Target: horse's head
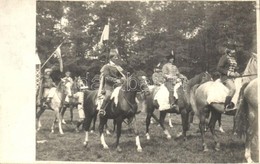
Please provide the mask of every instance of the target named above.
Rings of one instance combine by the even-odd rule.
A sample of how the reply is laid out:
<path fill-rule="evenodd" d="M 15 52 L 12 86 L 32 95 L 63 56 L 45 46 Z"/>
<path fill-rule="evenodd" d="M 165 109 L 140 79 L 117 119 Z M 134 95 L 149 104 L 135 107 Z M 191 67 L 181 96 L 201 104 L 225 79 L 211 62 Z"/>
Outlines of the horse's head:
<path fill-rule="evenodd" d="M 62 79 L 61 80 L 60 85 L 61 89 L 65 92 L 63 93 L 67 95 L 70 97 L 72 97 L 72 85 L 74 84 L 69 81 Z"/>
<path fill-rule="evenodd" d="M 212 76 L 207 72 L 209 71 L 204 71 L 206 72 L 201 73 L 201 80 L 200 84 L 202 84 L 206 82 L 211 81 L 213 80 Z"/>

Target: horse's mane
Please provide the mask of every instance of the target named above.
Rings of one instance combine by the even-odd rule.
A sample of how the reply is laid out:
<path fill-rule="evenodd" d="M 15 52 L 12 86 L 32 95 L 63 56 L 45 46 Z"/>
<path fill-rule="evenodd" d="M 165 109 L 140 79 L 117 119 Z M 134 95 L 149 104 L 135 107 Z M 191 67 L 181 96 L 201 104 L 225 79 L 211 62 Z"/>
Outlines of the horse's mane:
<path fill-rule="evenodd" d="M 257 56 L 253 54 L 252 54 L 250 59 L 249 60 L 247 65 L 243 73 L 243 75 L 252 75 L 257 74 Z M 254 76 L 243 77 L 243 82 L 247 83 L 248 82 L 252 80 L 257 77 L 256 75 Z"/>

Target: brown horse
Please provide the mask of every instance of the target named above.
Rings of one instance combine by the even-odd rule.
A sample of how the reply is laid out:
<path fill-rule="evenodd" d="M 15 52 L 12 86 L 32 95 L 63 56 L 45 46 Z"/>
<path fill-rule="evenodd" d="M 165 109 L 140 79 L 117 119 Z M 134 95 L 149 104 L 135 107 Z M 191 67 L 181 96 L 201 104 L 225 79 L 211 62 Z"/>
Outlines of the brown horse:
<path fill-rule="evenodd" d="M 257 94 L 258 88 L 258 78 L 256 78 L 247 85 L 247 83 L 243 91 L 241 88 L 240 97 L 241 95 L 239 104 L 237 112 L 235 116 L 235 120 L 234 129 L 237 134 L 241 137 L 246 135 L 245 146 L 245 157 L 248 163 L 252 163 L 253 161 L 251 158 L 251 145 L 254 144 L 258 146 L 257 142 L 252 141 L 256 141 L 254 139 L 257 141 L 258 135 L 258 98 Z"/>
<path fill-rule="evenodd" d="M 186 139 L 186 132 L 188 131 L 189 127 L 189 115 L 192 110 L 190 104 L 190 90 L 194 85 L 198 84 L 198 85 L 210 80 L 212 80 L 211 76 L 208 72 L 204 72 L 197 75 L 191 79 L 187 82 L 183 82 L 183 85 L 180 86 L 177 91 L 178 95 L 179 95 L 178 102 L 179 107 L 182 121 L 182 134 L 184 138 L 185 141 Z M 167 113 L 176 113 L 176 111 L 172 108 L 170 108 L 166 110 L 162 110 L 160 111 L 159 120 L 154 114 L 155 109 L 158 109 L 158 105 L 157 107 L 155 103 L 154 105 L 154 98 L 156 90 L 156 87 L 152 87 L 150 91 L 152 93 L 148 96 L 147 96 L 145 101 L 147 110 L 146 125 L 146 136 L 149 141 L 150 139 L 149 128 L 151 117 L 152 117 L 159 123 L 167 137 L 170 140 L 171 136 L 166 128 L 165 129 L 164 122 Z M 170 94 L 174 94 L 171 91 Z"/>
<path fill-rule="evenodd" d="M 224 100 L 228 92 L 228 89 L 221 83 L 216 81 L 214 82 L 212 81 L 204 83 L 197 88 L 193 89 L 193 96 L 192 98 L 194 103 L 192 107 L 193 107 L 194 110 L 200 121 L 199 126 L 201 134 L 202 140 L 203 149 L 204 151 L 208 151 L 208 149 L 204 139 L 205 139 L 205 130 L 208 126 L 211 131 L 214 140 L 216 144 L 215 146 L 215 150 L 219 151 L 220 147 L 220 144 L 218 140 L 218 138 L 215 132 L 215 127 L 216 121 L 220 119 L 221 114 L 224 113 Z M 237 104 L 238 98 L 239 93 L 241 86 L 249 81 L 246 81 L 251 79 L 256 78 L 257 66 L 257 61 L 256 56 L 253 55 L 250 59 L 245 70 L 243 75 L 241 76 L 246 76 L 246 78 L 236 78 L 235 80 L 236 88 L 237 91 L 233 98 L 234 104 Z M 231 115 L 235 115 L 235 109 L 232 113 L 232 110 L 231 113 L 227 112 L 224 114 Z M 208 124 L 207 120 L 211 114 L 209 123 Z M 211 100 L 218 100 L 217 102 L 213 101 L 208 101 Z M 252 76 L 249 75 L 254 75 Z"/>
<path fill-rule="evenodd" d="M 66 83 L 65 81 L 61 80 L 58 85 L 55 91 L 55 93 L 52 99 L 51 98 L 50 106 L 49 104 L 50 109 L 54 111 L 55 113 L 55 118 L 51 128 L 51 132 L 53 133 L 54 132 L 55 124 L 56 119 L 58 119 L 59 130 L 60 134 L 64 134 L 61 126 L 62 122 L 61 110 L 63 106 L 65 99 L 65 98 L 67 95 L 69 96 L 73 95 L 71 93 L 71 87 L 70 83 Z M 36 120 L 37 118 L 38 124 L 37 131 L 39 131 L 41 127 L 40 118 L 40 117 L 42 114 L 46 109 L 45 107 L 41 106 L 40 105 L 40 110 L 38 111 L 36 115 Z"/>
<path fill-rule="evenodd" d="M 125 118 L 131 120 L 136 114 L 137 110 L 137 106 L 135 98 L 136 98 L 137 92 L 145 92 L 147 95 L 149 92 L 146 80 L 143 76 L 133 74 L 132 76 L 128 77 L 121 87 L 119 91 L 117 104 L 115 104 L 114 98 L 110 101 L 106 107 L 106 115 L 100 118 L 99 130 L 101 139 L 101 143 L 104 149 L 108 149 L 108 145 L 106 144 L 103 132 L 105 124 L 106 124 L 108 119 L 112 119 L 115 121 L 117 129 L 116 149 L 121 152 L 122 150 L 119 145 L 119 139 L 121 135 L 121 131 L 122 123 Z M 84 109 L 85 115 L 84 124 L 83 124 L 86 134 L 84 144 L 86 147 L 88 143 L 88 136 L 90 124 L 93 118 L 97 113 L 95 100 L 94 102 L 93 99 L 96 99 L 97 94 L 94 90 L 93 92 L 85 92 L 84 103 Z M 142 146 L 141 148 L 139 137 L 139 133 L 136 126 L 135 127 L 136 140 L 137 150 L 142 152 Z"/>

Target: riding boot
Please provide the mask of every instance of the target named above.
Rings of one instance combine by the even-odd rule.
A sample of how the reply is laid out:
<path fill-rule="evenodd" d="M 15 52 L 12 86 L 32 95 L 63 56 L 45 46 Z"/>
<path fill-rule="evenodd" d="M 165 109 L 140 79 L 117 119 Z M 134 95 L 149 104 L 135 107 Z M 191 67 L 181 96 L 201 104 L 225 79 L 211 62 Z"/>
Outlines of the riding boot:
<path fill-rule="evenodd" d="M 51 97 L 47 97 L 46 101 L 43 103 L 43 107 L 48 108 L 50 108 L 50 104 L 52 99 Z"/>
<path fill-rule="evenodd" d="M 232 107 L 231 103 L 232 97 L 230 96 L 226 96 L 226 97 L 224 105 L 224 112 L 228 111 L 226 110 L 232 108 L 231 105 Z"/>
<path fill-rule="evenodd" d="M 159 107 L 159 105 L 157 100 L 153 100 L 153 104 L 156 109 L 160 108 Z"/>

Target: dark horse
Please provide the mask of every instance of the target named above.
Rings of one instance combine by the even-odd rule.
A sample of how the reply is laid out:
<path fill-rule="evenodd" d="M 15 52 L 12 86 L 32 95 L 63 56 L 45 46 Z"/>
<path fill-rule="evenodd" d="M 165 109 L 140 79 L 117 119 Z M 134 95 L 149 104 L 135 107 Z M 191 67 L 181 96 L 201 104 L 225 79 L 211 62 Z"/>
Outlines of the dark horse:
<path fill-rule="evenodd" d="M 197 84 L 201 84 L 212 79 L 210 74 L 208 72 L 204 72 L 197 75 L 191 79 L 187 81 L 183 81 L 183 84 L 178 88 L 177 93 L 179 97 L 178 99 L 178 103 L 182 120 L 182 127 L 183 131 L 182 134 L 184 138 L 185 141 L 186 139 L 186 132 L 187 132 L 189 128 L 189 124 L 190 120 L 189 119 L 189 115 L 192 110 L 190 104 L 190 88 Z M 155 109 L 159 108 L 155 105 L 153 100 L 155 95 L 156 89 L 155 87 L 150 90 L 151 94 L 150 95 L 146 97 L 147 112 L 146 123 L 146 136 L 148 140 L 150 139 L 149 130 L 150 120 L 152 116 L 159 123 L 167 137 L 170 140 L 171 136 L 166 128 L 165 129 L 164 122 L 167 113 L 176 113 L 176 111 L 172 108 L 168 108 L 170 109 L 160 111 L 159 121 L 158 119 L 154 114 Z M 172 94 L 171 91 L 170 94 Z"/>
<path fill-rule="evenodd" d="M 105 141 L 103 132 L 105 124 L 106 124 L 108 119 L 112 119 L 115 121 L 117 129 L 116 150 L 121 151 L 119 144 L 119 139 L 121 135 L 121 131 L 122 123 L 125 119 L 132 119 L 136 114 L 137 110 L 137 106 L 135 98 L 136 98 L 137 92 L 145 92 L 145 94 L 149 94 L 149 90 L 146 82 L 146 78 L 144 76 L 133 74 L 132 76 L 128 77 L 121 87 L 119 91 L 118 98 L 118 102 L 116 105 L 113 98 L 106 107 L 106 115 L 100 118 L 99 130 L 101 139 L 101 143 L 104 149 L 108 149 L 108 146 Z M 88 143 L 88 134 L 91 122 L 97 112 L 96 107 L 95 101 L 92 100 L 96 98 L 96 91 L 89 92 L 85 92 L 84 103 L 84 109 L 85 117 L 83 125 L 86 133 L 84 144 L 86 147 Z M 137 150 L 142 152 L 142 146 L 141 148 L 139 137 L 139 132 L 135 127 L 136 140 Z"/>
<path fill-rule="evenodd" d="M 240 137 L 245 136 L 246 136 L 245 145 L 245 157 L 248 163 L 252 163 L 253 161 L 251 158 L 251 145 L 254 144 L 258 146 L 257 142 L 254 143 L 253 141 L 258 138 L 258 98 L 257 94 L 258 88 L 258 79 L 256 78 L 248 84 L 245 84 L 245 86 L 241 88 L 240 95 L 240 101 L 239 103 L 237 112 L 235 116 L 235 120 L 234 129 Z"/>

